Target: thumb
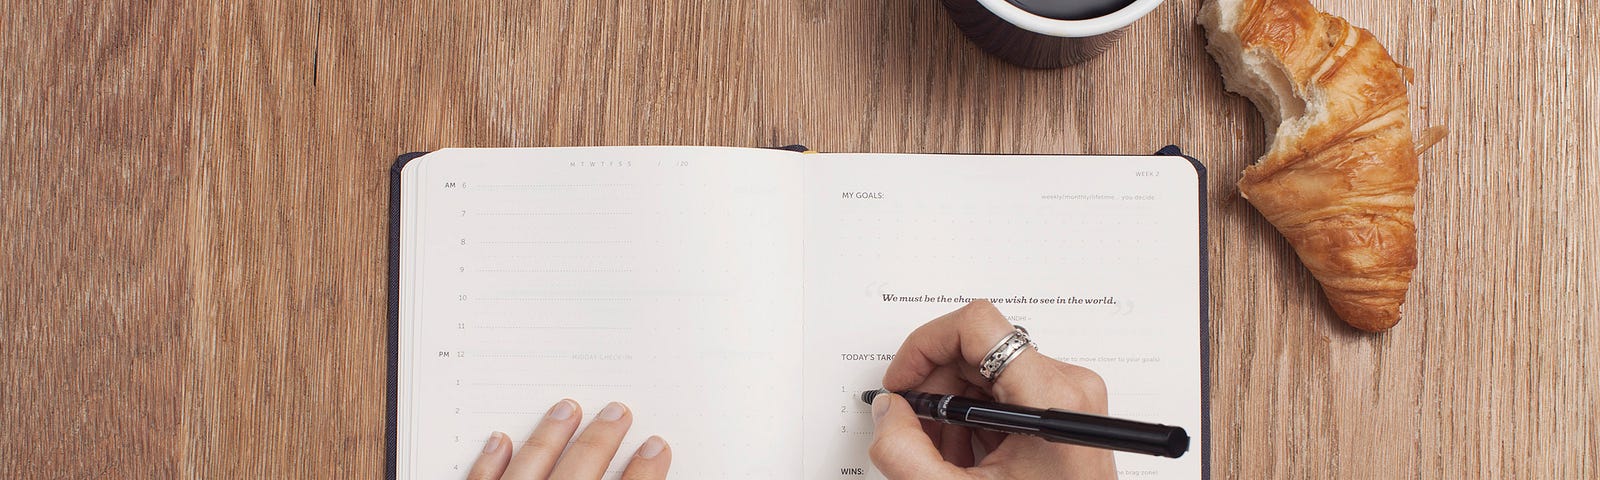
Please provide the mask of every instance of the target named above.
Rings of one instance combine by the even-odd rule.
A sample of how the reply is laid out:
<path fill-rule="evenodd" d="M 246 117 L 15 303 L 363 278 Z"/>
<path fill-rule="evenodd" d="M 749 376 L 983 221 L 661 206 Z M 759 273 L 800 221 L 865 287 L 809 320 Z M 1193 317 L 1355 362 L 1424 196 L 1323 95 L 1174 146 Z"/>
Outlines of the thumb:
<path fill-rule="evenodd" d="M 872 412 L 874 423 L 874 438 L 868 453 L 873 463 L 888 479 L 941 479 L 966 477 L 960 468 L 945 461 L 921 426 L 920 421 L 904 398 L 893 393 L 883 393 L 876 396 L 872 404 Z"/>

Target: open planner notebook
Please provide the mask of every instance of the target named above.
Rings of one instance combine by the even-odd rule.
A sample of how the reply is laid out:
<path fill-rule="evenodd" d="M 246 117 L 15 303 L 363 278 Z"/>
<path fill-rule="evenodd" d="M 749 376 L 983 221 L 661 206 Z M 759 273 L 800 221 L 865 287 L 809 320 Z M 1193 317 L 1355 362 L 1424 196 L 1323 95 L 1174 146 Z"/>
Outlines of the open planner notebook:
<path fill-rule="evenodd" d="M 918 326 L 973 299 L 989 299 L 1015 323 L 1028 327 L 1043 354 L 1097 370 L 1108 382 L 1112 416 L 1184 427 L 1194 437 L 1190 452 L 1179 460 L 1116 453 L 1123 478 L 1202 478 L 1206 461 L 1204 172 L 1198 163 L 1178 155 L 1100 156 L 817 154 L 774 149 L 707 147 L 586 147 L 580 148 L 446 149 L 397 161 L 391 208 L 393 333 L 390 467 L 399 479 L 462 478 L 493 430 L 505 431 L 520 443 L 550 406 L 565 397 L 578 401 L 590 419 L 609 400 L 630 406 L 635 420 L 607 478 L 616 477 L 641 441 L 654 433 L 673 445 L 673 478 L 881 478 L 866 456 L 872 433 L 869 407 L 856 400 L 863 390 L 874 389 L 905 336 Z"/>

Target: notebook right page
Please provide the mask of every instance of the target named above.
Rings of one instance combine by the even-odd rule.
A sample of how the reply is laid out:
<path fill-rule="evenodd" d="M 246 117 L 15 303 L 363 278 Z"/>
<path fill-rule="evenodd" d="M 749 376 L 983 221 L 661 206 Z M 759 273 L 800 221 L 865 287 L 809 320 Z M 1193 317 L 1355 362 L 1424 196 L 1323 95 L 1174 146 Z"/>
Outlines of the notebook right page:
<path fill-rule="evenodd" d="M 866 456 L 873 433 L 869 407 L 856 399 L 861 391 L 880 387 L 881 375 L 906 335 L 918 326 L 973 299 L 989 299 L 1015 323 L 1027 327 L 1045 355 L 1093 369 L 1106 378 L 1112 416 L 1184 427 L 1193 439 L 1189 453 L 1178 460 L 1118 452 L 1115 457 L 1121 478 L 1201 478 L 1203 465 L 1202 250 L 1200 178 L 1194 165 L 1182 157 L 1134 156 L 1036 156 L 821 154 L 809 156 L 805 166 L 804 463 L 807 478 L 882 478 Z"/>

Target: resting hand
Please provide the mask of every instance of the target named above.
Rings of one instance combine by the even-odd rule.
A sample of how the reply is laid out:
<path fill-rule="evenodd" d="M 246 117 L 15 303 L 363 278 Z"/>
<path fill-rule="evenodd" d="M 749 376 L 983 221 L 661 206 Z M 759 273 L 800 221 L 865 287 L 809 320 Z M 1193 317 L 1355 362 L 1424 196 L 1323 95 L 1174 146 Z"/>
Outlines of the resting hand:
<path fill-rule="evenodd" d="M 631 412 L 621 403 L 612 403 L 606 406 L 567 449 L 581 422 L 582 414 L 580 406 L 574 400 L 564 399 L 550 409 L 521 448 L 513 454 L 513 445 L 506 433 L 494 432 L 468 475 L 468 480 L 600 479 L 608 467 L 632 421 Z M 626 480 L 665 479 L 671 460 L 671 449 L 658 437 L 652 436 L 635 451 L 622 476 Z"/>
<path fill-rule="evenodd" d="M 992 347 L 1014 330 L 1011 324 L 989 303 L 979 300 L 919 327 L 905 340 L 884 376 L 883 387 L 889 391 L 916 390 L 931 393 L 960 395 L 1037 408 L 1056 408 L 1103 415 L 1107 412 L 1107 393 L 1102 379 L 1090 369 L 1050 359 L 1028 347 L 1010 363 L 992 385 L 981 377 L 977 367 Z M 872 407 L 875 429 L 870 457 L 879 470 L 892 479 L 955 479 L 980 478 L 1039 479 L 1047 478 L 1106 479 L 1117 477 L 1111 451 L 1049 442 L 1035 437 L 1007 434 L 919 420 L 902 396 L 886 394 L 876 396 Z M 975 455 L 972 447 L 975 440 L 986 454 Z"/>

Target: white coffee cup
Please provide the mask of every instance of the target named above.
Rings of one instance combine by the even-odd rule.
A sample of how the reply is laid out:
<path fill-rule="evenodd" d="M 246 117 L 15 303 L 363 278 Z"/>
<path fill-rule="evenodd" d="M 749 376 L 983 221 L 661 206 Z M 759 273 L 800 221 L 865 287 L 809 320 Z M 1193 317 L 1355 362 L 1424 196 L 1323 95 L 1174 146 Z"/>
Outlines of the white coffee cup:
<path fill-rule="evenodd" d="M 942 0 L 952 18 L 968 38 L 985 51 L 1017 65 L 1033 68 L 1057 68 L 1083 62 L 1101 53 L 1120 37 L 1123 29 L 1159 6 L 1163 0 Z"/>

